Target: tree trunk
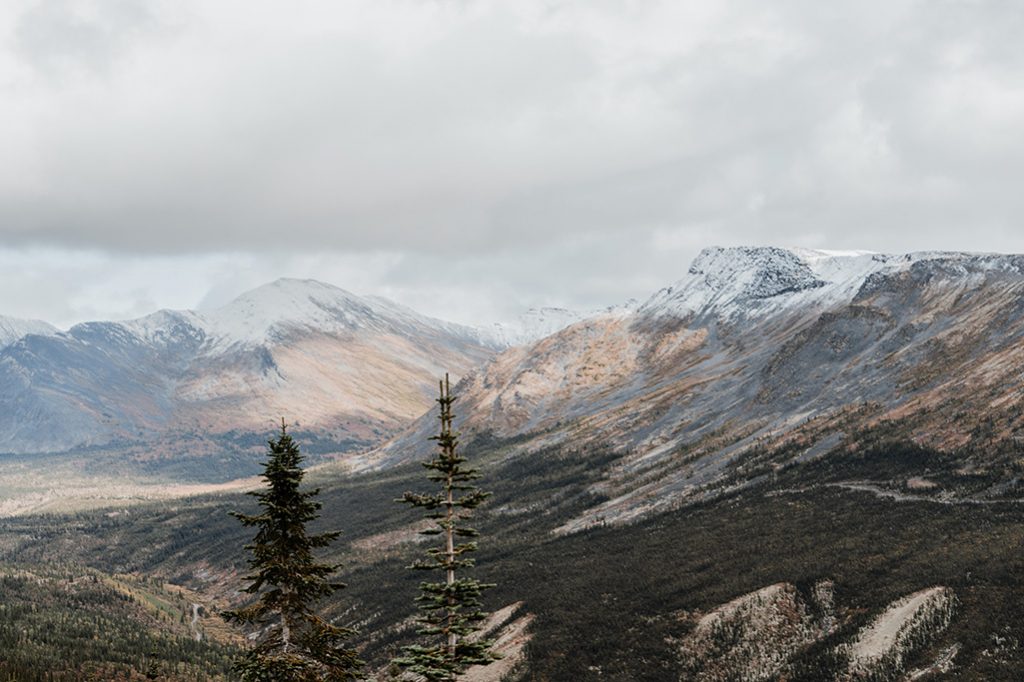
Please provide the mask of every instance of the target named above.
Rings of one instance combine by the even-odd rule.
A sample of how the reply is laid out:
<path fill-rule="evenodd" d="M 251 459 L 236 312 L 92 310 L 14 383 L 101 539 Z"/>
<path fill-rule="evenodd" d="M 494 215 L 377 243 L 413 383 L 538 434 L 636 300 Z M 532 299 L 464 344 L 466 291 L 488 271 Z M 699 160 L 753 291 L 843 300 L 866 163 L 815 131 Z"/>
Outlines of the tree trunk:
<path fill-rule="evenodd" d="M 450 472 L 446 479 L 447 508 L 446 515 L 446 553 L 447 561 L 446 582 L 449 588 L 454 584 L 455 579 L 454 522 L 454 497 L 452 476 Z M 457 642 L 457 634 L 451 631 L 454 624 L 454 618 L 453 609 L 455 600 L 453 595 L 449 592 L 448 601 L 448 654 L 454 659 Z M 451 435 L 452 421 L 450 410 L 450 403 L 447 403 L 445 411 L 444 429 L 447 434 Z M 450 399 L 450 389 L 446 372 L 443 392 L 446 399 Z M 454 449 L 450 445 L 446 454 L 454 459 L 455 454 Z"/>
<path fill-rule="evenodd" d="M 454 506 L 453 499 L 452 483 L 449 476 L 447 495 L 447 528 L 446 533 L 448 566 L 447 571 L 447 585 L 451 588 L 455 580 L 455 573 L 454 564 L 455 558 L 454 547 L 453 510 Z M 449 655 L 454 657 L 457 641 L 457 635 L 451 629 L 453 622 L 453 616 L 454 596 L 449 593 L 448 600 L 449 609 L 448 616 L 449 627 L 448 642 Z"/>

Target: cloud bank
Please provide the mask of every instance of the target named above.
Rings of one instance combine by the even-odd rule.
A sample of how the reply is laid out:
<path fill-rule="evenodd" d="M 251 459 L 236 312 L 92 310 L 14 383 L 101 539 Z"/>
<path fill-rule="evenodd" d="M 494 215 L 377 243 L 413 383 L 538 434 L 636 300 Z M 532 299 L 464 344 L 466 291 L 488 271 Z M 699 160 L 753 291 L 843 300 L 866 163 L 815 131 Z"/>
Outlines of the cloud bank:
<path fill-rule="evenodd" d="M 1024 195 L 1014 186 L 1024 163 L 1024 7 L 998 1 L 844 2 L 727 0 L 680 2 L 441 1 L 413 0 L 254 2 L 38 0 L 8 3 L 0 12 L 0 244 L 8 261 L 22 263 L 4 278 L 0 312 L 69 321 L 91 314 L 131 315 L 149 303 L 182 307 L 284 274 L 322 278 L 347 288 L 389 295 L 451 319 L 501 317 L 520 305 L 551 303 L 590 306 L 642 295 L 677 278 L 700 247 L 709 244 L 775 244 L 898 251 L 933 249 L 1024 251 Z M 53 293 L 10 294 L 14 272 Z M 69 293 L 107 290 L 77 304 Z"/>

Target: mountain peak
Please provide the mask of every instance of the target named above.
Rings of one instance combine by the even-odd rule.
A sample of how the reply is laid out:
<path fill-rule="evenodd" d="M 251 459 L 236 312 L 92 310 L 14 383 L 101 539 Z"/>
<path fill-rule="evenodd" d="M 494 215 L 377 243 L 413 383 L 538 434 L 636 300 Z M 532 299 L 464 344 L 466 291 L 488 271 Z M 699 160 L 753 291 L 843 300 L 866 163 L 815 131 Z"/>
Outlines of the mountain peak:
<path fill-rule="evenodd" d="M 27 320 L 3 316 L 0 316 L 0 350 L 16 342 L 27 335 L 43 335 L 50 336 L 58 333 L 57 329 L 48 323 L 37 320 Z"/>
<path fill-rule="evenodd" d="M 710 315 L 726 319 L 774 312 L 790 307 L 831 305 L 851 301 L 868 278 L 877 272 L 910 266 L 916 261 L 953 256 L 957 254 L 911 254 L 896 256 L 863 251 L 840 251 L 771 247 L 710 247 L 701 251 L 690 267 L 686 277 L 655 294 L 641 309 L 648 313 L 679 316 Z"/>
<path fill-rule="evenodd" d="M 362 329 L 395 330 L 413 325 L 441 326 L 455 330 L 458 326 L 427 318 L 409 309 L 383 298 L 372 296 L 360 296 L 335 286 L 311 279 L 281 278 L 242 294 L 221 308 L 204 312 L 202 316 L 213 337 L 223 339 L 222 343 L 262 344 L 295 330 L 308 329 L 333 332 L 352 331 Z"/>
<path fill-rule="evenodd" d="M 242 305 L 278 305 L 291 302 L 303 302 L 316 299 L 345 300 L 356 301 L 359 297 L 341 288 L 313 279 L 280 278 L 244 292 L 218 310 L 223 310 Z"/>
<path fill-rule="evenodd" d="M 683 316 L 712 313 L 719 317 L 732 317 L 775 306 L 782 299 L 790 295 L 822 289 L 829 283 L 818 276 L 807 260 L 795 251 L 776 247 L 710 247 L 702 250 L 692 263 L 685 278 L 655 294 L 640 310 L 650 313 Z"/>
<path fill-rule="evenodd" d="M 732 299 L 764 299 L 786 293 L 825 286 L 826 282 L 818 278 L 805 260 L 793 251 L 776 247 L 713 247 L 702 250 L 689 269 L 689 276 L 703 279 L 704 286 L 713 291 L 728 295 Z"/>
<path fill-rule="evenodd" d="M 418 338 L 430 333 L 461 337 L 472 343 L 482 342 L 477 331 L 460 325 L 430 318 L 384 298 L 373 296 L 358 296 L 338 287 L 315 280 L 282 278 L 247 291 L 218 308 L 199 311 L 181 310 L 161 310 L 140 318 L 112 323 L 86 323 L 74 326 L 69 333 L 76 335 L 100 333 L 120 335 L 127 341 L 166 347 L 184 344 L 215 353 L 230 349 L 271 345 L 280 342 L 294 334 L 308 332 L 334 334 L 365 332 L 393 334 Z"/>

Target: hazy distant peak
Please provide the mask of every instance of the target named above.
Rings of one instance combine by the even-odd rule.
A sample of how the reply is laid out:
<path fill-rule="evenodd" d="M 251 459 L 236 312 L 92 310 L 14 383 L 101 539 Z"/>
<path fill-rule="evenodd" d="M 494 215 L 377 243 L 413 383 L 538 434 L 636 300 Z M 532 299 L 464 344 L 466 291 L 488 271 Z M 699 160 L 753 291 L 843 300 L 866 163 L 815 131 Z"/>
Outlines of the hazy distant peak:
<path fill-rule="evenodd" d="M 380 296 L 360 296 L 338 287 L 317 280 L 282 278 L 244 293 L 222 307 L 200 314 L 214 346 L 220 347 L 235 344 L 259 345 L 274 341 L 292 332 L 310 330 L 332 333 L 366 330 L 418 335 L 430 330 L 473 339 L 478 336 L 475 329 L 429 317 Z"/>
<path fill-rule="evenodd" d="M 215 353 L 237 347 L 253 347 L 277 343 L 296 333 L 337 333 L 380 332 L 420 338 L 425 334 L 441 334 L 478 344 L 480 333 L 475 329 L 430 318 L 381 297 L 357 295 L 335 286 L 314 280 L 283 278 L 244 292 L 228 303 L 215 309 L 199 311 L 181 310 L 161 310 L 137 319 L 118 322 L 88 322 L 77 325 L 68 332 L 76 338 L 107 337 L 129 344 L 144 344 L 162 347 L 186 345 L 195 349 Z"/>
<path fill-rule="evenodd" d="M 483 327 L 480 332 L 485 341 L 499 347 L 510 347 L 529 343 L 554 333 L 583 318 L 583 314 L 569 309 L 553 307 L 530 308 L 509 322 L 496 322 L 487 327 Z"/>
<path fill-rule="evenodd" d="M 554 334 L 579 321 L 603 315 L 626 315 L 636 310 L 638 303 L 635 299 L 631 299 L 622 304 L 589 311 L 580 311 L 559 307 L 542 307 L 529 309 L 510 322 L 494 323 L 489 327 L 481 329 L 481 334 L 487 342 L 500 347 L 510 347 L 530 343 Z"/>
<path fill-rule="evenodd" d="M 16 342 L 27 335 L 41 335 L 50 336 L 59 333 L 57 329 L 48 323 L 37 320 L 27 320 L 3 316 L 0 316 L 0 350 Z"/>
<path fill-rule="evenodd" d="M 338 287 L 315 280 L 305 279 L 281 278 L 242 293 L 226 304 L 203 313 L 212 316 L 224 316 L 240 310 L 262 307 L 278 312 L 297 316 L 310 311 L 311 307 L 322 308 L 321 302 L 332 305 L 343 303 L 357 303 L 361 298 Z"/>
<path fill-rule="evenodd" d="M 318 292 L 351 297 L 356 297 L 352 293 L 334 285 L 313 279 L 303 278 L 284 278 L 276 279 L 244 292 L 231 301 L 253 297 L 276 296 L 293 296 L 304 297 Z"/>

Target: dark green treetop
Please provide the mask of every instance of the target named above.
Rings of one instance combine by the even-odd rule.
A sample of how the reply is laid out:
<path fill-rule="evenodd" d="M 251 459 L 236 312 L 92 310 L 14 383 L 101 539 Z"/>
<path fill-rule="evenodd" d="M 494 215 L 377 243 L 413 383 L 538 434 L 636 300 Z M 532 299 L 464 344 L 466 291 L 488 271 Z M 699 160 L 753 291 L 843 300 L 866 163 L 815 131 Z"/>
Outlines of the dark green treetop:
<path fill-rule="evenodd" d="M 280 435 L 269 442 L 269 451 L 262 475 L 267 487 L 248 493 L 258 500 L 261 511 L 256 516 L 232 512 L 245 526 L 258 528 L 256 536 L 245 548 L 253 554 L 248 562 L 252 572 L 243 591 L 259 597 L 251 605 L 222 614 L 228 621 L 251 627 L 260 632 L 257 644 L 236 661 L 234 668 L 244 682 L 316 682 L 357 679 L 361 663 L 354 650 L 343 647 L 342 640 L 354 633 L 349 629 L 337 626 L 318 615 L 313 609 L 314 604 L 345 586 L 329 579 L 338 566 L 317 561 L 312 551 L 325 548 L 339 536 L 338 532 L 309 534 L 305 526 L 317 518 L 322 504 L 313 500 L 320 490 L 300 491 L 300 485 L 305 473 L 301 467 L 302 457 L 283 420 Z"/>
<path fill-rule="evenodd" d="M 451 395 L 448 375 L 440 383 L 440 433 L 430 439 L 437 441 L 438 450 L 434 458 L 424 464 L 428 480 L 440 485 L 436 492 L 421 494 L 406 492 L 400 501 L 425 510 L 426 516 L 436 524 L 421 533 L 441 538 L 440 546 L 426 550 L 427 559 L 414 563 L 411 569 L 442 572 L 444 580 L 421 583 L 419 596 L 415 600 L 421 613 L 419 634 L 425 636 L 430 643 L 408 646 L 394 662 L 431 682 L 455 680 L 457 675 L 471 665 L 489 663 L 497 658 L 491 651 L 492 641 L 479 636 L 479 624 L 485 617 L 480 599 L 482 590 L 490 586 L 469 577 L 457 577 L 457 571 L 474 566 L 474 561 L 465 555 L 477 549 L 477 531 L 464 524 L 470 513 L 491 494 L 480 490 L 472 482 L 480 477 L 478 471 L 465 465 L 467 460 L 458 453 L 458 434 L 451 428 L 454 415 L 451 408 L 457 397 Z"/>

